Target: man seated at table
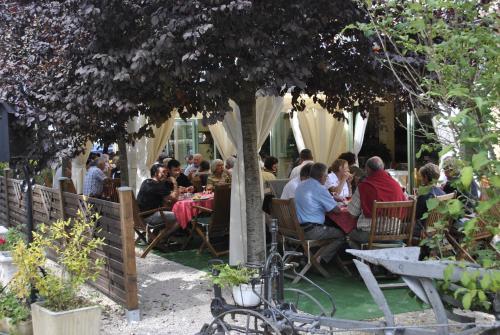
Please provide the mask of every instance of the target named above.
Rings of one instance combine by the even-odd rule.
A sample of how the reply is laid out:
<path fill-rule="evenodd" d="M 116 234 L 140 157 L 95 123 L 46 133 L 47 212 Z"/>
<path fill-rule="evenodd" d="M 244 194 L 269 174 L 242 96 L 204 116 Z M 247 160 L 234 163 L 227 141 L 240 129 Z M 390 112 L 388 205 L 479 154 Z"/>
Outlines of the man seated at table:
<path fill-rule="evenodd" d="M 337 250 L 344 242 L 344 234 L 339 228 L 325 225 L 325 215 L 334 212 L 341 212 L 337 203 L 330 194 L 324 187 L 327 177 L 327 166 L 321 163 L 316 163 L 311 166 L 310 178 L 300 183 L 297 188 L 295 194 L 295 204 L 298 220 L 304 231 L 305 238 L 313 240 L 330 239 L 335 239 L 327 246 L 319 257 L 318 261 L 322 261 L 326 263 L 330 262 L 336 254 Z"/>
<path fill-rule="evenodd" d="M 199 153 L 197 153 L 193 155 L 193 161 L 191 165 L 187 166 L 185 170 L 184 169 L 184 174 L 191 180 L 194 174 L 199 170 L 201 162 L 203 161 L 203 156 Z"/>
<path fill-rule="evenodd" d="M 304 165 L 300 171 L 300 176 L 292 179 L 288 181 L 288 183 L 284 186 L 283 191 L 281 197 L 281 199 L 286 199 L 295 198 L 296 189 L 301 182 L 309 178 L 312 165 L 314 164 L 310 163 L 307 163 L 309 164 Z"/>
<path fill-rule="evenodd" d="M 166 182 L 167 176 L 167 168 L 161 164 L 155 163 L 150 170 L 151 178 L 144 180 L 137 196 L 137 203 L 140 210 L 142 212 L 162 207 L 170 201 L 177 199 L 178 191 L 174 188 L 172 188 L 171 184 Z M 161 213 L 158 211 L 153 214 L 145 218 L 144 221 L 150 228 L 160 228 L 165 224 Z M 163 215 L 171 227 L 170 231 L 173 232 L 179 227 L 176 221 L 176 218 L 173 212 L 164 210 Z"/>
<path fill-rule="evenodd" d="M 311 163 L 314 163 L 312 153 L 310 149 L 302 149 L 299 155 L 300 163 L 301 164 L 293 168 L 290 174 L 289 178 L 291 179 L 299 176 L 300 175 L 300 171 L 304 165 Z"/>
<path fill-rule="evenodd" d="M 89 163 L 89 168 L 86 174 L 84 181 L 83 190 L 83 194 L 90 197 L 94 197 L 99 198 L 102 196 L 104 181 L 107 177 L 104 172 L 106 165 L 107 161 L 103 156 Z"/>
<path fill-rule="evenodd" d="M 193 192 L 194 188 L 191 182 L 187 176 L 182 173 L 181 172 L 181 165 L 179 161 L 174 159 L 172 159 L 167 163 L 168 175 L 168 176 L 174 178 L 174 179 L 176 183 L 179 188 L 180 193 L 189 192 Z"/>
<path fill-rule="evenodd" d="M 351 215 L 357 218 L 357 228 L 352 231 L 348 236 L 350 241 L 351 247 L 361 249 L 361 244 L 368 243 L 371 226 L 372 209 L 374 201 L 405 201 L 406 197 L 403 192 L 398 182 L 391 177 L 384 169 L 384 163 L 380 157 L 374 156 L 367 160 L 365 167 L 367 177 L 360 182 L 348 206 L 348 210 Z"/>

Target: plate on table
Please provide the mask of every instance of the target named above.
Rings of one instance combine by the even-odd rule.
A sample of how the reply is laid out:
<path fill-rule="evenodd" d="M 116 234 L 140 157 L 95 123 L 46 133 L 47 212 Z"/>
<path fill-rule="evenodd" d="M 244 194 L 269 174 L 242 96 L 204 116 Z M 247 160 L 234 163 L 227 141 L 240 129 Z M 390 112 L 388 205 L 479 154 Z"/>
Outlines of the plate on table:
<path fill-rule="evenodd" d="M 212 198 L 212 196 L 208 195 L 196 195 L 191 199 L 194 201 L 200 201 L 207 200 Z"/>

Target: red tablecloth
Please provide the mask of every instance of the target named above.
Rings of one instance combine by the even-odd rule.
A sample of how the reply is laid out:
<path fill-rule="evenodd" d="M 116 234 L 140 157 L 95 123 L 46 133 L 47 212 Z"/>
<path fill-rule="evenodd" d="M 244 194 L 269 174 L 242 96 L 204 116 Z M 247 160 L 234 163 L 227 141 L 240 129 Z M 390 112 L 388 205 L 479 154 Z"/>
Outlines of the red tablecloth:
<path fill-rule="evenodd" d="M 199 200 L 195 200 L 189 199 L 177 201 L 172 207 L 172 211 L 175 215 L 178 222 L 181 228 L 186 229 L 189 222 L 194 216 L 198 214 L 198 209 L 192 207 L 195 205 L 212 209 L 213 205 L 213 194 L 210 195 L 203 195 L 204 198 L 209 196 L 209 199 Z"/>
<path fill-rule="evenodd" d="M 356 218 L 352 217 L 348 211 L 347 212 L 347 207 L 341 207 L 341 209 L 340 213 L 331 213 L 327 215 L 334 222 L 347 234 L 349 233 L 356 228 L 357 220 Z"/>

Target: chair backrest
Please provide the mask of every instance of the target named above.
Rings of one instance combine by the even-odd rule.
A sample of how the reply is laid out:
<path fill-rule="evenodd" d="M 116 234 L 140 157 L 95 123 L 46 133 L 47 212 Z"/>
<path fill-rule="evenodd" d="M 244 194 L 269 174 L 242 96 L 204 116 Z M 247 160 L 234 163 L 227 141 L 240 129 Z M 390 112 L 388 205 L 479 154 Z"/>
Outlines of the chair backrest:
<path fill-rule="evenodd" d="M 143 220 L 143 219 L 140 215 L 140 211 L 135 197 L 133 193 L 132 196 L 133 213 L 134 223 L 134 229 L 138 230 L 139 231 L 146 231 L 147 229 L 146 225 Z"/>
<path fill-rule="evenodd" d="M 224 234 L 229 231 L 230 215 L 231 189 L 230 184 L 220 184 L 214 186 L 214 194 L 213 211 L 211 217 L 211 222 L 209 226 L 209 234 L 222 233 Z"/>
<path fill-rule="evenodd" d="M 412 235 L 415 223 L 416 200 L 410 200 L 408 201 L 384 202 L 374 202 L 372 212 L 372 220 L 368 249 L 371 249 L 373 243 L 380 241 L 404 241 L 409 245 L 411 245 Z"/>
<path fill-rule="evenodd" d="M 286 237 L 296 239 L 301 241 L 305 241 L 303 229 L 300 226 L 300 224 L 297 217 L 294 200 L 293 198 L 287 199 L 278 199 L 274 198 L 276 199 L 272 199 L 272 203 L 271 210 L 272 216 L 278 220 L 278 230 L 280 234 Z"/>
<path fill-rule="evenodd" d="M 64 177 L 60 177 L 62 178 L 59 178 L 60 187 L 61 191 L 71 193 L 77 194 L 77 192 L 73 182 L 71 178 Z"/>
<path fill-rule="evenodd" d="M 437 208 L 435 208 L 428 213 L 428 216 L 426 222 L 426 226 L 429 227 L 433 225 L 438 221 L 444 218 L 445 215 L 439 212 Z M 444 201 L 448 201 L 455 198 L 456 194 L 454 191 L 453 193 L 451 193 L 439 196 L 436 196 L 436 199 L 440 202 Z"/>
<path fill-rule="evenodd" d="M 271 180 L 267 181 L 268 184 L 271 190 L 271 191 L 276 198 L 280 198 L 284 188 L 287 183 L 288 183 L 289 179 L 274 179 L 276 180 Z"/>
<path fill-rule="evenodd" d="M 120 187 L 121 182 L 121 178 L 116 178 L 114 179 L 105 179 L 104 183 L 103 184 L 103 189 L 102 198 L 109 201 L 114 202 L 119 202 L 117 188 Z"/>

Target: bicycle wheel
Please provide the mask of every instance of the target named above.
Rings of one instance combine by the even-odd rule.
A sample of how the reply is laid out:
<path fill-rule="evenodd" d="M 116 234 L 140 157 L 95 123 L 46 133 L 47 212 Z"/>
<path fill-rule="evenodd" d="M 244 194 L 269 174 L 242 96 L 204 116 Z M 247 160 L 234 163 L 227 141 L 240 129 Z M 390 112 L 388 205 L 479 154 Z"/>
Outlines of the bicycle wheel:
<path fill-rule="evenodd" d="M 261 335 L 281 334 L 279 329 L 273 320 L 267 318 L 260 313 L 252 310 L 242 309 L 236 309 L 222 313 L 215 318 L 210 325 L 204 327 L 199 334 L 202 335 L 220 335 L 243 334 L 263 334 Z"/>

